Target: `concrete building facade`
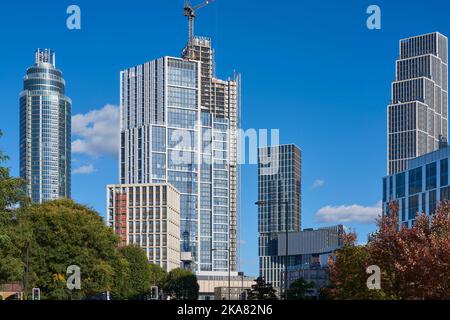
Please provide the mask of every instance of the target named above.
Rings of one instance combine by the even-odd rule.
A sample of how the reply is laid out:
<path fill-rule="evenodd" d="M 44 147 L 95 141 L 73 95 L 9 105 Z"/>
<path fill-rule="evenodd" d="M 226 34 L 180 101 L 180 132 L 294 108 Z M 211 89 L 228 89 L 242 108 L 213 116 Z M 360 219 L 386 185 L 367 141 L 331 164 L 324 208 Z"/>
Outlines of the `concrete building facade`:
<path fill-rule="evenodd" d="M 241 294 L 242 292 L 251 288 L 251 286 L 255 284 L 255 279 L 251 277 L 245 276 L 231 275 L 230 277 L 225 273 L 221 274 L 211 275 L 201 275 L 197 276 L 197 280 L 199 285 L 199 300 L 241 300 Z M 229 292 L 231 292 L 231 299 L 229 299 Z"/>
<path fill-rule="evenodd" d="M 108 224 L 115 232 L 120 237 L 122 245 L 136 245 L 143 248 L 150 262 L 159 265 L 168 272 L 172 270 L 180 267 L 180 198 L 180 194 L 172 185 L 163 183 L 161 184 L 141 184 L 107 185 L 107 218 Z"/>

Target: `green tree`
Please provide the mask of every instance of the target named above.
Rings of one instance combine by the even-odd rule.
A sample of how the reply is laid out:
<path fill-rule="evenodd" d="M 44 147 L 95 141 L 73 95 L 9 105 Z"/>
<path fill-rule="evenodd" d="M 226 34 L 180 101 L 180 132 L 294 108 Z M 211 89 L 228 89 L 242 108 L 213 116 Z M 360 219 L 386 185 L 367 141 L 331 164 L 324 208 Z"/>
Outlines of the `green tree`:
<path fill-rule="evenodd" d="M 264 279 L 261 277 L 259 277 L 255 280 L 256 284 L 252 285 L 252 287 L 249 293 L 248 298 L 250 300 L 277 300 L 276 291 L 270 283 L 266 283 Z"/>
<path fill-rule="evenodd" d="M 11 177 L 9 168 L 3 166 L 3 163 L 10 158 L 4 154 L 2 150 L 0 150 L 0 212 L 12 212 L 17 204 L 28 202 L 24 192 L 24 181 L 19 178 Z M 0 138 L 3 136 L 2 132 L 0 129 Z M 0 221 L 1 226 L 2 221 Z"/>
<path fill-rule="evenodd" d="M 290 286 L 287 293 L 288 297 L 288 300 L 309 300 L 313 298 L 314 297 L 308 296 L 307 295 L 308 291 L 312 289 L 315 287 L 313 282 L 309 282 L 305 281 L 302 277 L 293 282 Z"/>
<path fill-rule="evenodd" d="M 29 258 L 29 267 L 24 276 L 28 274 L 29 284 L 28 288 L 35 287 L 41 288 L 41 298 L 46 299 L 80 299 L 94 294 L 111 290 L 113 286 L 113 281 L 116 271 L 114 267 L 118 264 L 119 256 L 116 248 L 118 240 L 110 228 L 105 226 L 101 217 L 93 210 L 69 200 L 64 199 L 40 204 L 35 204 L 18 211 L 16 216 L 17 220 L 8 235 L 15 238 L 14 244 L 21 253 L 22 264 L 25 264 L 27 250 Z M 81 270 L 81 290 L 75 290 L 71 291 L 67 289 L 67 267 L 71 265 L 78 265 Z"/>
<path fill-rule="evenodd" d="M 17 213 L 13 212 L 0 212 L 0 284 L 15 282 L 20 282 L 24 281 L 25 275 L 25 257 L 27 249 L 29 246 L 31 235 L 31 231 L 26 226 L 21 226 L 17 220 Z"/>
<path fill-rule="evenodd" d="M 135 299 L 141 298 L 149 293 L 151 285 L 151 268 L 145 253 L 141 247 L 133 246 L 126 246 L 119 249 L 120 254 L 123 258 L 122 262 L 127 270 L 123 276 L 127 280 L 123 283 L 122 292 L 119 286 L 116 290 L 117 295 L 116 298 Z"/>
<path fill-rule="evenodd" d="M 129 284 L 129 279 L 131 278 L 130 267 L 130 262 L 122 255 L 120 253 L 115 266 L 115 272 L 113 282 L 113 287 L 111 293 L 112 299 L 117 300 L 125 300 L 129 299 L 134 296 L 130 285 Z"/>
<path fill-rule="evenodd" d="M 158 265 L 154 264 L 150 264 L 150 268 L 151 274 L 150 278 L 151 280 L 150 282 L 152 286 L 157 286 L 161 289 L 162 289 L 166 286 L 167 280 L 168 275 L 166 271 Z"/>
<path fill-rule="evenodd" d="M 178 268 L 169 272 L 167 279 L 167 283 L 165 289 L 165 293 L 175 300 L 197 300 L 199 296 L 199 287 L 196 276 L 192 272 L 182 269 Z"/>
<path fill-rule="evenodd" d="M 24 276 L 23 248 L 22 233 L 13 231 L 17 225 L 16 211 L 19 203 L 24 206 L 28 204 L 23 190 L 24 184 L 22 179 L 11 177 L 9 168 L 3 166 L 4 162 L 9 159 L 0 149 L 0 284 L 4 283 L 22 281 Z M 0 138 L 3 135 L 0 129 Z"/>

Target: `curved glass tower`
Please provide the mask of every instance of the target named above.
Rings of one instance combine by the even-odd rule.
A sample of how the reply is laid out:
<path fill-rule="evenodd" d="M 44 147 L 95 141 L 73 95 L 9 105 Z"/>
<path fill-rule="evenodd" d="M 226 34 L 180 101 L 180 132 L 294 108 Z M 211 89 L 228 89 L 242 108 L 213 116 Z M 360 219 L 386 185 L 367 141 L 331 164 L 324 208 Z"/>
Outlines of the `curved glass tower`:
<path fill-rule="evenodd" d="M 26 182 L 26 193 L 35 203 L 39 203 L 60 198 L 70 197 L 71 171 L 71 100 L 65 96 L 65 83 L 60 70 L 56 69 L 55 58 L 55 53 L 48 49 L 43 50 L 37 49 L 35 53 L 35 64 L 27 69 L 24 79 L 24 86 L 20 96 L 20 175 Z"/>

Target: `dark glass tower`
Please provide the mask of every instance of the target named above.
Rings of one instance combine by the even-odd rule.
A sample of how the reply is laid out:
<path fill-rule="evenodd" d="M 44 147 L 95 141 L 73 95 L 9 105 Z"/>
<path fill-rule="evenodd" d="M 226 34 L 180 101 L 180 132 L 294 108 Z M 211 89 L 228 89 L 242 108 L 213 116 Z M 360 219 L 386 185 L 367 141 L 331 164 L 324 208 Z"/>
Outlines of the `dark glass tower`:
<path fill-rule="evenodd" d="M 278 254 L 278 235 L 286 232 L 286 225 L 288 232 L 299 232 L 301 228 L 301 150 L 296 146 L 292 144 L 260 148 L 258 158 L 258 203 L 259 207 L 258 214 L 259 252 L 260 274 L 267 282 L 271 283 L 276 287 L 280 287 L 282 281 L 280 278 L 285 266 L 285 257 Z"/>
<path fill-rule="evenodd" d="M 66 197 L 70 197 L 71 170 L 71 100 L 65 96 L 65 82 L 62 76 L 62 72 L 56 68 L 55 53 L 48 49 L 37 49 L 35 53 L 35 64 L 27 69 L 24 79 L 24 86 L 20 96 L 20 175 L 26 182 L 26 192 L 33 202 L 38 203 Z"/>

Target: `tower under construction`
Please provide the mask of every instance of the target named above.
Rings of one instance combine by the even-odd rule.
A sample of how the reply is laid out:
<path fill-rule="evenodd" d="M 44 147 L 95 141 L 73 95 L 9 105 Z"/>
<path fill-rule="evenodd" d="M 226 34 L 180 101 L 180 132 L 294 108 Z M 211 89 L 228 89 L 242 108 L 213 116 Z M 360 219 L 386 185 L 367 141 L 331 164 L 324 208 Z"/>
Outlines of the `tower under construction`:
<path fill-rule="evenodd" d="M 237 269 L 238 199 L 237 130 L 239 126 L 239 76 L 234 75 L 232 79 L 222 80 L 215 77 L 214 54 L 210 39 L 193 35 L 193 19 L 189 19 L 190 36 L 180 58 L 166 56 L 122 71 L 120 75 L 120 110 L 121 114 L 119 164 L 120 183 L 128 185 L 156 183 L 170 183 L 180 193 L 180 249 L 183 266 L 201 275 L 224 274 Z M 125 239 L 144 247 L 143 240 L 147 235 L 141 233 Z M 196 6 L 189 14 L 195 16 Z"/>

